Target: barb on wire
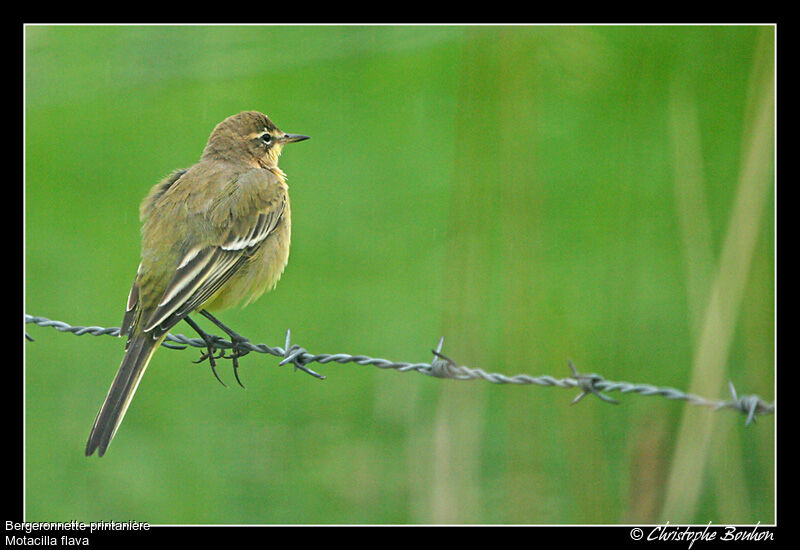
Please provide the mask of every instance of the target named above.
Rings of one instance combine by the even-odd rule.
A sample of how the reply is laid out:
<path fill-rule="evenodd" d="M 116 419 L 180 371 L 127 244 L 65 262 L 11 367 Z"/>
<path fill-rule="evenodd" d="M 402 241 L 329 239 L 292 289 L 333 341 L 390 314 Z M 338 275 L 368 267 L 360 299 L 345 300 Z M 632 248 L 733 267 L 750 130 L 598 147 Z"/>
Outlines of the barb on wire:
<path fill-rule="evenodd" d="M 576 368 L 572 361 L 568 359 L 568 365 L 573 374 L 573 378 L 578 381 L 578 387 L 583 391 L 575 397 L 571 403 L 573 405 L 580 401 L 583 397 L 591 393 L 595 395 L 603 401 L 613 404 L 619 404 L 619 402 L 601 393 L 597 386 L 598 383 L 604 381 L 603 377 L 597 374 L 582 375 L 578 373 Z"/>
<path fill-rule="evenodd" d="M 553 386 L 564 388 L 577 388 L 582 392 L 573 399 L 571 405 L 576 403 L 591 393 L 606 403 L 619 404 L 616 400 L 603 393 L 618 391 L 623 394 L 632 393 L 647 396 L 660 396 L 668 399 L 685 401 L 692 405 L 708 407 L 715 411 L 725 408 L 734 410 L 746 415 L 746 425 L 754 423 L 757 415 L 774 414 L 775 404 L 766 402 L 757 395 L 738 395 L 733 385 L 729 382 L 731 400 L 712 400 L 673 388 L 605 380 L 600 374 L 580 374 L 571 360 L 567 362 L 572 375 L 565 378 L 556 378 L 547 375 L 533 376 L 522 374 L 507 376 L 461 365 L 442 353 L 443 337 L 432 351 L 434 358 L 430 363 L 395 362 L 386 359 L 340 353 L 336 354 L 313 354 L 297 344 L 291 344 L 291 332 L 287 330 L 284 347 L 271 347 L 265 344 L 253 344 L 249 341 L 236 343 L 240 348 L 281 358 L 279 366 L 290 364 L 295 368 L 319 379 L 326 377 L 306 367 L 311 363 L 352 363 L 403 372 L 414 371 L 428 376 L 461 380 L 482 380 L 497 384 Z M 90 327 L 72 326 L 66 323 L 26 314 L 25 322 L 77 335 L 90 334 L 95 336 L 104 335 L 118 336 L 119 328 Z M 188 346 L 207 349 L 207 343 L 200 338 L 189 338 L 181 334 L 169 334 L 161 345 L 170 349 L 184 349 Z M 234 343 L 217 336 L 213 346 L 222 350 L 234 348 Z M 27 333 L 26 339 L 33 341 Z"/>

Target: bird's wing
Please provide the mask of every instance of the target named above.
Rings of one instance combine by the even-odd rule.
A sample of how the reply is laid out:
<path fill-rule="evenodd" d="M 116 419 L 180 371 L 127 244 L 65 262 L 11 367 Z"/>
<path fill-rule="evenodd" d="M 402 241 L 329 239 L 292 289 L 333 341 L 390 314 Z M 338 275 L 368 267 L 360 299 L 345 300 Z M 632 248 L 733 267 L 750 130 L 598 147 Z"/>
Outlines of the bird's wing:
<path fill-rule="evenodd" d="M 243 185 L 236 190 L 241 194 L 236 199 L 236 204 L 218 204 L 216 208 L 229 208 L 229 228 L 224 239 L 219 243 L 191 248 L 181 259 L 157 306 L 145 323 L 143 330 L 147 332 L 152 331 L 156 337 L 164 333 L 190 313 L 204 304 L 239 270 L 242 265 L 264 242 L 277 228 L 282 219 L 288 199 L 285 190 L 274 184 L 268 191 L 266 201 L 264 196 L 241 197 L 249 192 L 259 194 Z"/>
<path fill-rule="evenodd" d="M 120 329 L 119 336 L 129 336 L 132 328 L 135 322 L 137 313 L 139 308 L 139 291 L 138 278 L 141 272 L 141 263 L 138 268 L 136 278 L 133 283 L 131 288 L 126 306 L 126 310 Z"/>

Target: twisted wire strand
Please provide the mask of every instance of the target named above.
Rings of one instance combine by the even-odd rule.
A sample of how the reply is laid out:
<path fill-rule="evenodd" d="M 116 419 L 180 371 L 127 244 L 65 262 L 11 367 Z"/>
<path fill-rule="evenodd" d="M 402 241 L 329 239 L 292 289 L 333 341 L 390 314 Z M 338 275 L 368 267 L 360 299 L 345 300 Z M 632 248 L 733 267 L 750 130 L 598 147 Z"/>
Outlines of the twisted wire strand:
<path fill-rule="evenodd" d="M 567 388 L 577 388 L 581 391 L 571 403 L 574 404 L 591 394 L 608 403 L 615 404 L 619 402 L 602 392 L 631 393 L 646 396 L 658 396 L 673 400 L 681 400 L 693 405 L 707 407 L 714 411 L 722 409 L 731 409 L 746 415 L 746 426 L 754 422 L 757 415 L 775 414 L 775 404 L 766 402 L 757 395 L 739 395 L 730 381 L 731 400 L 714 400 L 681 391 L 675 388 L 605 380 L 600 374 L 580 374 L 571 360 L 567 363 L 573 375 L 562 379 L 547 375 L 535 376 L 520 374 L 509 376 L 460 365 L 442 353 L 443 337 L 432 351 L 434 358 L 430 363 L 395 362 L 387 359 L 342 353 L 330 354 L 312 354 L 300 346 L 291 344 L 291 332 L 287 330 L 285 347 L 276 347 L 248 342 L 236 343 L 239 349 L 272 355 L 281 358 L 280 366 L 289 364 L 317 378 L 326 378 L 307 367 L 310 363 L 326 364 L 333 362 L 341 364 L 352 363 L 403 372 L 415 371 L 428 376 L 461 380 L 482 380 L 496 384 L 534 385 Z M 25 314 L 25 322 L 81 336 L 85 334 L 119 336 L 119 327 L 76 326 L 42 317 Z M 169 333 L 162 345 L 170 349 L 184 349 L 188 346 L 207 349 L 207 344 L 202 338 L 190 338 L 182 334 Z M 214 347 L 223 350 L 233 349 L 235 344 L 218 336 L 214 341 Z M 26 332 L 26 339 L 33 340 Z"/>

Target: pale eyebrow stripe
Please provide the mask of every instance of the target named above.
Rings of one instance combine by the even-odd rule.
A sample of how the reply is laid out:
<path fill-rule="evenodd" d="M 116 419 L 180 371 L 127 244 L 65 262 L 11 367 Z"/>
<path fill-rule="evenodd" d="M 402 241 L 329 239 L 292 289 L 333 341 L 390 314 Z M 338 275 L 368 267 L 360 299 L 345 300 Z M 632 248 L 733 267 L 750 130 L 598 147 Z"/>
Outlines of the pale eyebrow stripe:
<path fill-rule="evenodd" d="M 269 130 L 266 128 L 262 129 L 264 130 L 258 132 L 254 132 L 248 135 L 248 139 L 253 139 L 259 137 L 260 137 L 266 134 L 269 134 Z"/>

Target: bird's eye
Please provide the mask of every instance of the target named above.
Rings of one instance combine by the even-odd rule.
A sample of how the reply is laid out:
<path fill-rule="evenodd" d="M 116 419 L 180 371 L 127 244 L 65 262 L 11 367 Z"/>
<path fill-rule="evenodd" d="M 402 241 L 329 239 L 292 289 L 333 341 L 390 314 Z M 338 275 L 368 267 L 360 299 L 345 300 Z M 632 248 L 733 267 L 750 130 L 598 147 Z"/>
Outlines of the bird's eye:
<path fill-rule="evenodd" d="M 266 133 L 262 135 L 260 139 L 266 144 L 270 144 L 272 139 L 272 136 L 268 133 Z"/>

